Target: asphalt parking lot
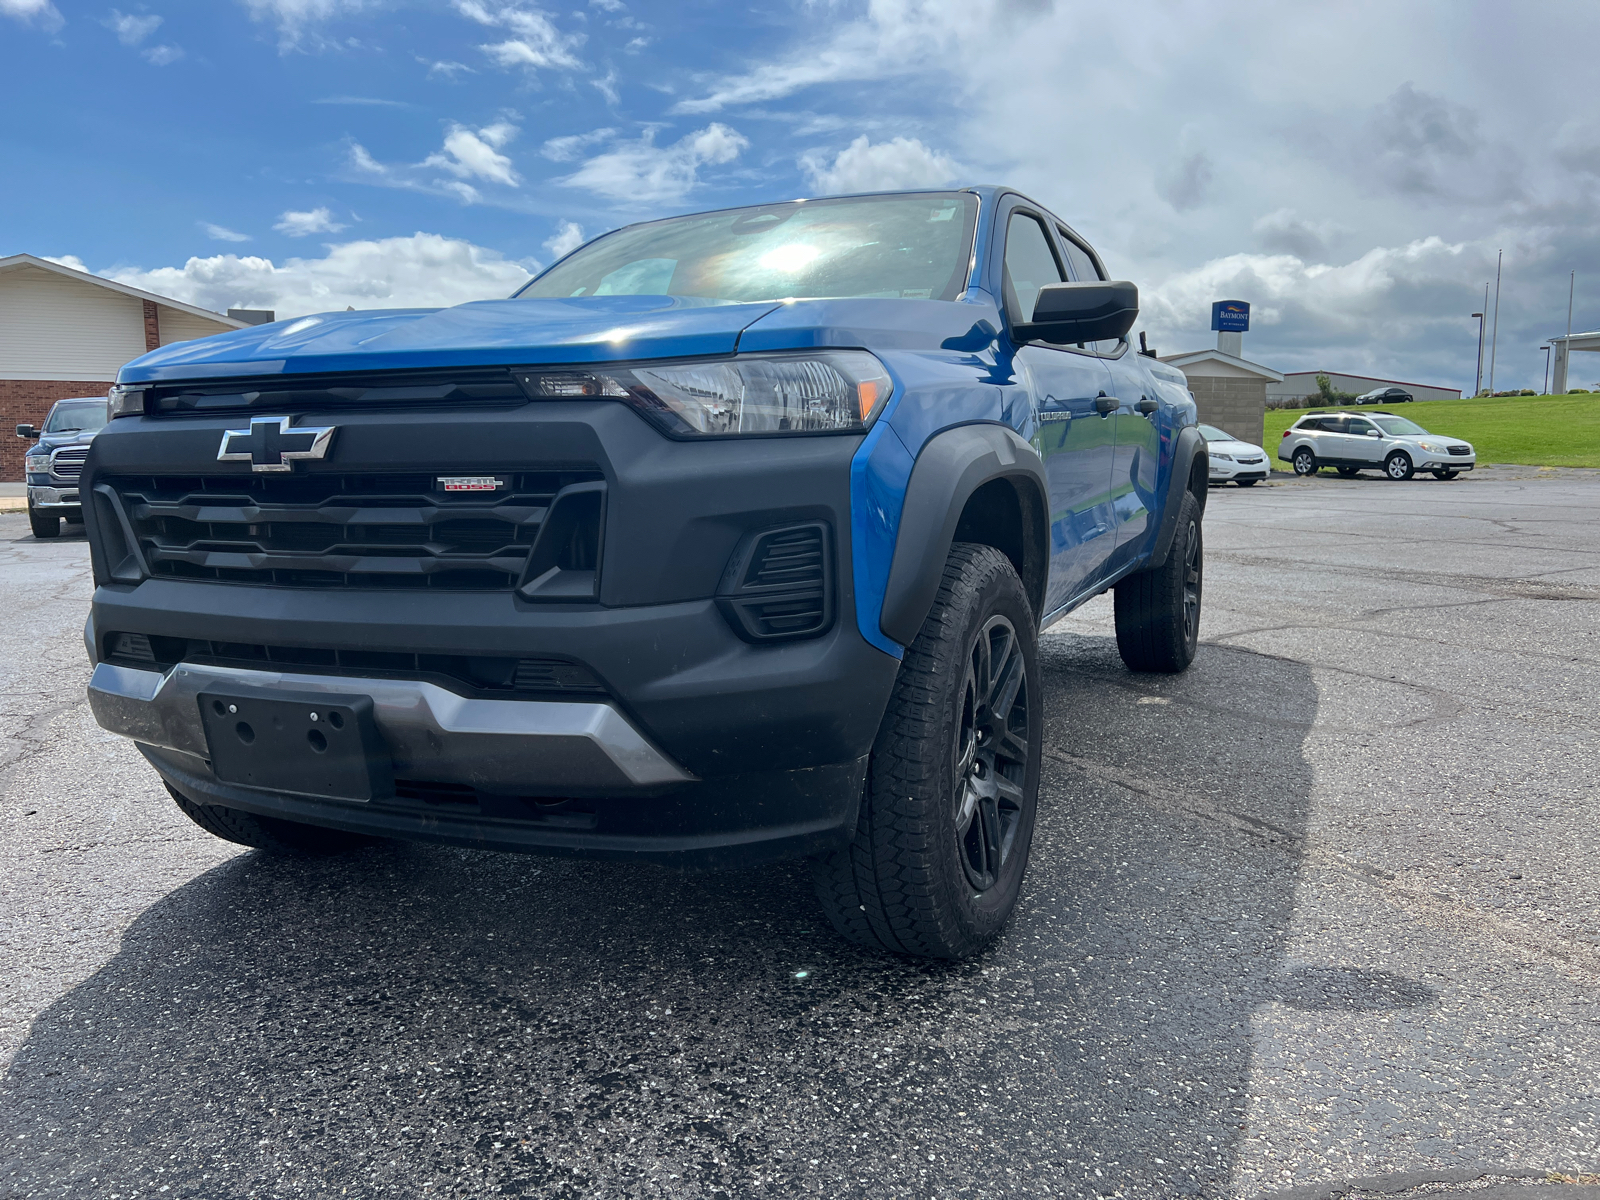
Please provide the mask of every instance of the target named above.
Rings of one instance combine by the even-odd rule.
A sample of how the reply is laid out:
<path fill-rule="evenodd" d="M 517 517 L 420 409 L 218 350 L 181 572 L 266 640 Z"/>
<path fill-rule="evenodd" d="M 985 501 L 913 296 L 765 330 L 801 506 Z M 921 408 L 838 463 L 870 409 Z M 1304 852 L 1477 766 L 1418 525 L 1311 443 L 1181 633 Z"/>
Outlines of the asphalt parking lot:
<path fill-rule="evenodd" d="M 754 1197 L 1315 1196 L 1360 1179 L 1359 1195 L 1481 1183 L 1600 1171 L 1600 855 L 1595 777 L 1600 760 L 1600 473 L 1491 469 L 1455 482 L 1316 479 L 1211 493 L 1202 652 L 1182 678 L 1134 677 L 1119 664 L 1103 597 L 1045 636 L 1049 734 L 1038 839 L 1021 909 L 1001 943 L 981 961 L 952 966 L 868 956 L 840 943 L 814 908 L 803 867 L 713 875 L 392 844 L 333 860 L 276 860 L 210 839 L 181 816 L 131 747 L 95 727 L 82 696 L 87 674 L 79 633 L 90 586 L 82 536 L 37 543 L 20 515 L 0 519 L 0 1197 Z"/>

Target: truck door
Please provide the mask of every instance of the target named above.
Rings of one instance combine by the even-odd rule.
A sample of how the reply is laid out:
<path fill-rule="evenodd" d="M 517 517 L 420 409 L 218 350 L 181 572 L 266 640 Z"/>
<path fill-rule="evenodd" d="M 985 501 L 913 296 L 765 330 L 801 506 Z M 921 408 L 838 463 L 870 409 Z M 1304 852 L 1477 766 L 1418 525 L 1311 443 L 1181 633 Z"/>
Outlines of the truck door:
<path fill-rule="evenodd" d="M 1148 413 L 1140 410 L 1140 404 L 1158 400 L 1148 375 L 1127 340 L 1095 344 L 1110 375 L 1116 408 L 1107 421 L 1112 425 L 1114 446 L 1110 501 L 1116 532 L 1116 565 L 1146 550 L 1145 542 L 1158 525 L 1161 501 L 1160 476 L 1163 424 L 1170 425 L 1170 411 L 1159 407 Z M 1092 255 L 1059 225 L 1056 230 L 1075 281 L 1088 282 L 1105 277 Z"/>
<path fill-rule="evenodd" d="M 1110 489 L 1115 430 L 1109 419 L 1110 376 L 1103 362 L 1093 354 L 1031 342 L 1018 349 L 1017 358 L 1028 381 L 1037 423 L 1034 444 L 1043 459 L 1050 489 L 1049 537 L 1050 567 L 1044 612 L 1051 612 L 1088 586 L 1101 572 L 1116 544 Z M 1030 320 L 1040 287 L 1068 280 L 1040 215 L 1018 207 L 1007 218 L 1003 273 L 1004 302 L 1010 322 Z"/>

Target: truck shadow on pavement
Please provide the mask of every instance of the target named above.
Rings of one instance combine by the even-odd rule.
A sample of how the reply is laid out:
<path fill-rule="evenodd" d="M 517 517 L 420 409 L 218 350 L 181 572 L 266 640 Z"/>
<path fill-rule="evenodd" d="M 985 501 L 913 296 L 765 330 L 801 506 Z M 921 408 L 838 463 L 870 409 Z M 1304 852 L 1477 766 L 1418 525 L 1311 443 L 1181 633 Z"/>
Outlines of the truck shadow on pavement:
<path fill-rule="evenodd" d="M 0 1196 L 288 1196 L 774 1196 L 951 1197 L 1228 1195 L 1245 1130 L 1253 1012 L 1272 1002 L 1311 1012 L 1432 1004 L 1425 986 L 1357 966 L 1284 963 L 1312 784 L 1301 745 L 1319 708 L 1318 690 L 1302 663 L 1209 646 L 1185 677 L 1130 676 L 1107 639 L 1053 634 L 1044 644 L 1048 736 L 1039 833 L 1022 906 L 1001 943 L 978 962 L 942 965 L 867 954 L 843 944 L 817 913 L 802 865 L 717 875 L 387 844 L 342 859 L 294 860 L 244 853 L 174 891 L 135 920 L 115 958 L 40 1016 L 0 1087 Z"/>

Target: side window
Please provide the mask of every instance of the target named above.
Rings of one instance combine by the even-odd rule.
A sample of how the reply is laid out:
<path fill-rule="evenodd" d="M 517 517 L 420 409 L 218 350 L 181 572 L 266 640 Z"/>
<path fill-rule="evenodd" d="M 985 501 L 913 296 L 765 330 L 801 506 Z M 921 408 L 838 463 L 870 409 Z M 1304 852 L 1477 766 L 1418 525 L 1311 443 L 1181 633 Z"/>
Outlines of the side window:
<path fill-rule="evenodd" d="M 1357 436 L 1366 436 L 1370 431 L 1374 431 L 1375 427 L 1370 423 L 1364 420 L 1358 419 L 1350 419 L 1347 431 L 1349 434 Z"/>
<path fill-rule="evenodd" d="M 1103 275 L 1096 267 L 1093 259 L 1086 249 L 1074 240 L 1065 230 L 1057 227 L 1063 249 L 1075 281 L 1084 282 L 1102 279 Z"/>
<path fill-rule="evenodd" d="M 1321 419 L 1320 426 L 1321 431 L 1325 432 L 1342 434 L 1347 431 L 1347 418 L 1337 417 L 1326 417 Z"/>
<path fill-rule="evenodd" d="M 1004 262 L 1004 299 L 1014 322 L 1031 320 L 1040 288 L 1046 284 L 1065 282 L 1065 277 L 1057 260 L 1043 225 L 1036 217 L 1017 211 L 1008 221 Z"/>

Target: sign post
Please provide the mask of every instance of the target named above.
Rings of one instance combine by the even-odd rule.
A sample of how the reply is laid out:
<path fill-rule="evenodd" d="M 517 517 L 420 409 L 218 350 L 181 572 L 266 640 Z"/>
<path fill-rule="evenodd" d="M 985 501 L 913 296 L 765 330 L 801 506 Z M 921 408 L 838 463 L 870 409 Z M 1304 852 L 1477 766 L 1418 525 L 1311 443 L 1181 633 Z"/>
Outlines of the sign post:
<path fill-rule="evenodd" d="M 1248 302 L 1235 300 L 1213 302 L 1211 328 L 1218 333 L 1217 346 L 1218 351 L 1242 359 L 1242 333 L 1249 331 L 1250 306 Z"/>

